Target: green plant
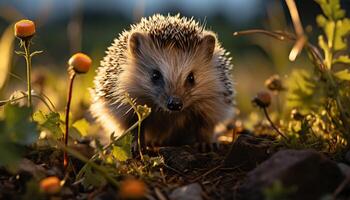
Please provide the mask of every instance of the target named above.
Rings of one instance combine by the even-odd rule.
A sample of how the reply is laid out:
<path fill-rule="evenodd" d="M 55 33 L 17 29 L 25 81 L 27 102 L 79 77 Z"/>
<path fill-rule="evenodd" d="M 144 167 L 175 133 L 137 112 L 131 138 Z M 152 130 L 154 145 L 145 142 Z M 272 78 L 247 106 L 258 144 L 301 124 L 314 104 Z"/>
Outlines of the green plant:
<path fill-rule="evenodd" d="M 137 105 L 135 99 L 133 99 L 126 93 L 124 99 L 125 103 L 129 103 L 134 112 L 139 116 L 138 121 L 125 131 L 118 137 L 111 133 L 109 144 L 102 146 L 97 139 L 95 140 L 96 148 L 96 152 L 89 161 L 83 161 L 87 163 L 80 171 L 76 177 L 77 180 L 83 180 L 83 185 L 87 187 L 92 185 L 97 187 L 106 184 L 107 181 L 111 182 L 110 177 L 118 178 L 126 174 L 131 174 L 137 176 L 151 177 L 152 176 L 150 172 L 153 168 L 158 166 L 163 163 L 163 159 L 160 157 L 150 157 L 141 153 L 141 140 L 140 136 L 141 132 L 141 123 L 149 116 L 151 109 L 145 105 Z M 137 143 L 139 152 L 141 159 L 140 161 L 136 159 L 132 159 L 132 143 L 136 141 Z M 97 167 L 103 169 L 104 173 L 96 173 L 93 169 Z M 109 179 L 105 179 L 108 175 Z M 98 161 L 99 165 L 95 164 Z M 134 140 L 133 137 L 137 137 Z M 101 171 L 99 168 L 97 171 Z"/>
<path fill-rule="evenodd" d="M 28 107 L 32 107 L 32 95 L 31 76 L 32 64 L 31 60 L 34 55 L 43 52 L 41 51 L 34 51 L 32 54 L 30 51 L 30 47 L 32 38 L 34 35 L 36 31 L 34 22 L 29 20 L 20 20 L 15 24 L 14 28 L 15 36 L 20 39 L 20 46 L 24 48 L 24 52 L 18 51 L 17 54 L 21 55 L 25 58 L 26 62 L 27 72 L 27 83 L 28 103 Z"/>
<path fill-rule="evenodd" d="M 346 38 L 350 32 L 350 19 L 345 17 L 345 10 L 341 9 L 339 0 L 316 0 L 315 2 L 319 4 L 324 14 L 318 15 L 316 19 L 318 26 L 322 28 L 323 34 L 318 36 L 318 47 L 310 43 L 308 35 L 304 32 L 294 0 L 286 0 L 293 22 L 295 33 L 290 33 L 279 31 L 253 30 L 243 31 L 234 33 L 234 35 L 257 34 L 263 34 L 284 41 L 290 41 L 295 43 L 290 53 L 289 58 L 293 62 L 304 48 L 305 49 L 313 66 L 312 70 L 303 70 L 297 69 L 293 70 L 288 82 L 286 95 L 287 101 L 286 105 L 290 110 L 296 109 L 301 113 L 302 119 L 297 120 L 286 117 L 281 125 L 281 129 L 288 133 L 289 140 L 288 147 L 312 147 L 322 151 L 333 152 L 337 152 L 350 144 L 350 73 L 347 68 L 350 63 L 350 59 L 345 50 L 348 49 Z"/>
<path fill-rule="evenodd" d="M 76 74 L 83 74 L 88 72 L 91 65 L 92 61 L 90 57 L 82 53 L 76 53 L 70 58 L 68 62 L 69 68 L 68 67 L 69 82 L 69 86 L 67 98 L 65 123 L 65 128 L 64 141 L 66 146 L 68 145 L 69 129 L 69 117 L 71 101 L 72 97 L 73 87 L 74 80 L 76 76 Z M 63 164 L 65 168 L 67 167 L 68 163 L 68 155 L 66 151 L 64 153 L 64 162 Z"/>
<path fill-rule="evenodd" d="M 6 117 L 0 120 L 0 129 L 2 130 L 0 136 L 0 166 L 15 164 L 20 159 L 24 152 L 25 146 L 30 145 L 37 140 L 38 134 L 37 123 L 30 120 L 31 114 L 31 108 L 25 107 L 21 107 L 17 105 L 7 104 L 4 108 L 4 113 Z"/>
<path fill-rule="evenodd" d="M 162 159 L 158 157 L 149 157 L 142 154 L 141 148 L 142 142 L 141 133 L 141 123 L 151 112 L 150 108 L 146 106 L 136 105 L 136 101 L 128 96 L 128 94 L 125 95 L 125 103 L 130 104 L 131 108 L 138 117 L 138 121 L 121 135 L 118 139 L 112 133 L 109 145 L 103 146 L 96 140 L 97 149 L 95 154 L 92 158 L 88 158 L 72 148 L 67 146 L 68 138 L 79 140 L 85 135 L 90 125 L 84 118 L 76 121 L 70 125 L 69 119 L 70 107 L 72 96 L 73 82 L 77 74 L 86 73 L 89 69 L 91 65 L 91 59 L 84 54 L 79 53 L 72 56 L 68 63 L 69 83 L 65 116 L 56 111 L 55 107 L 49 98 L 43 94 L 38 94 L 32 89 L 31 82 L 31 58 L 38 52 L 30 53 L 31 39 L 35 32 L 35 25 L 30 21 L 25 21 L 27 26 L 20 23 L 15 26 L 16 36 L 21 39 L 21 45 L 25 51 L 16 53 L 25 56 L 27 63 L 27 76 L 28 92 L 20 91 L 15 91 L 11 97 L 6 100 L 0 101 L 0 106 L 4 106 L 4 117 L 0 119 L 0 127 L 4 130 L 0 136 L 1 141 L 0 154 L 1 154 L 0 161 L 1 166 L 17 163 L 25 153 L 24 149 L 29 148 L 33 151 L 39 151 L 39 148 L 60 149 L 64 151 L 64 166 L 68 175 L 72 168 L 67 168 L 68 164 L 68 153 L 86 164 L 80 171 L 77 179 L 84 177 L 84 185 L 91 185 L 100 186 L 108 182 L 116 188 L 119 184 L 115 178 L 123 174 L 126 169 L 130 174 L 141 175 L 150 175 L 149 171 L 154 167 L 162 163 Z M 46 105 L 49 111 L 48 112 L 38 109 L 31 104 L 32 97 L 36 97 Z M 138 147 L 141 163 L 139 160 L 131 161 L 132 155 L 132 145 L 135 141 Z M 24 107 L 20 106 L 20 100 L 28 98 L 28 107 Z M 59 142 L 63 138 L 65 142 Z M 33 187 L 38 184 L 32 184 Z M 32 188 L 34 192 L 38 192 Z"/>
<path fill-rule="evenodd" d="M 282 137 L 282 138 L 287 140 L 286 136 L 275 126 L 268 113 L 267 108 L 271 103 L 271 97 L 269 93 L 263 91 L 258 93 L 257 94 L 255 98 L 253 98 L 252 103 L 256 105 L 263 110 L 263 112 L 266 118 L 270 124 L 272 128 L 276 131 L 276 133 Z"/>

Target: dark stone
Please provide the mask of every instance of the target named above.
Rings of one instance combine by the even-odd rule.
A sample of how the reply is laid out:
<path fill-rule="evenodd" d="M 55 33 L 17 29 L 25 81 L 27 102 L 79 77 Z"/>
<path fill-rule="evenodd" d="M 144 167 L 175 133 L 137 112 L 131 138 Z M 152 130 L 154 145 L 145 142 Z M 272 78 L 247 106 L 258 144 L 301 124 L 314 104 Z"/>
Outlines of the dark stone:
<path fill-rule="evenodd" d="M 119 199 L 116 192 L 115 191 L 115 190 L 109 187 L 108 187 L 106 188 L 105 188 L 97 194 L 92 198 L 90 196 L 90 199 L 97 200 L 104 200 Z"/>
<path fill-rule="evenodd" d="M 173 190 L 169 196 L 171 200 L 201 200 L 203 199 L 201 195 L 201 194 L 203 191 L 201 187 L 198 183 L 191 183 L 193 184 L 183 186 Z"/>
<path fill-rule="evenodd" d="M 347 151 L 345 155 L 345 161 L 350 164 L 350 151 Z"/>
<path fill-rule="evenodd" d="M 268 159 L 270 155 L 269 150 L 271 144 L 267 142 L 266 143 L 267 139 L 260 139 L 253 136 L 247 135 L 240 135 L 237 140 L 233 143 L 231 148 L 225 159 L 224 163 L 225 167 L 238 167 L 246 171 L 253 169 L 260 163 Z"/>
<path fill-rule="evenodd" d="M 337 163 L 338 167 L 344 176 L 346 176 L 350 175 L 350 166 L 344 163 L 338 163 L 338 165 Z"/>
<path fill-rule="evenodd" d="M 293 199 L 304 200 L 318 199 L 328 193 L 332 193 L 342 181 L 344 178 L 336 163 L 328 159 L 324 155 L 312 150 L 282 150 L 275 154 L 269 159 L 264 162 L 255 169 L 247 174 L 247 176 L 243 183 L 238 189 L 239 199 L 259 200 L 264 198 L 263 191 L 267 188 L 271 188 L 271 186 L 277 182 L 280 182 L 284 188 L 296 188 L 293 192 L 286 194 L 283 199 Z"/>

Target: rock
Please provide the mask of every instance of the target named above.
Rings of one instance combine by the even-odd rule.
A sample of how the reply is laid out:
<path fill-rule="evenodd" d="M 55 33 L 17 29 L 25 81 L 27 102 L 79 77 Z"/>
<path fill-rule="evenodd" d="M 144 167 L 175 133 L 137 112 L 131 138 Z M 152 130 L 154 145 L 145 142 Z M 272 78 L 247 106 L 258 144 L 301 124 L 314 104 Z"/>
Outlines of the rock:
<path fill-rule="evenodd" d="M 271 188 L 275 186 L 275 192 L 288 191 L 284 195 L 283 199 L 294 199 L 303 200 L 318 199 L 328 193 L 332 193 L 342 181 L 344 177 L 341 172 L 336 163 L 330 160 L 323 155 L 313 150 L 281 150 L 252 171 L 248 173 L 246 178 L 238 189 L 239 199 L 259 200 L 265 198 L 264 194 L 268 189 L 271 195 Z M 283 187 L 277 187 L 278 184 Z"/>
<path fill-rule="evenodd" d="M 103 188 L 103 190 L 101 191 L 93 197 L 93 200 L 105 200 L 116 199 L 120 199 L 116 192 L 110 187 L 106 187 L 108 188 Z M 88 199 L 91 198 L 90 196 Z"/>
<path fill-rule="evenodd" d="M 225 159 L 224 163 L 225 167 L 235 167 L 239 166 L 242 169 L 248 171 L 255 168 L 258 164 L 266 160 L 270 156 L 269 149 L 271 144 L 264 142 L 253 136 L 245 135 L 240 135 L 236 141 L 233 144 L 230 150 Z"/>
<path fill-rule="evenodd" d="M 202 190 L 201 186 L 197 183 L 194 183 L 189 185 L 183 186 L 172 191 L 170 195 L 169 196 L 171 200 L 202 200 L 202 195 L 201 197 Z"/>
<path fill-rule="evenodd" d="M 344 163 L 338 163 L 337 165 L 341 171 L 344 176 L 346 176 L 350 175 L 350 166 Z"/>
<path fill-rule="evenodd" d="M 350 163 L 350 151 L 347 151 L 345 155 L 345 160 L 349 165 Z"/>

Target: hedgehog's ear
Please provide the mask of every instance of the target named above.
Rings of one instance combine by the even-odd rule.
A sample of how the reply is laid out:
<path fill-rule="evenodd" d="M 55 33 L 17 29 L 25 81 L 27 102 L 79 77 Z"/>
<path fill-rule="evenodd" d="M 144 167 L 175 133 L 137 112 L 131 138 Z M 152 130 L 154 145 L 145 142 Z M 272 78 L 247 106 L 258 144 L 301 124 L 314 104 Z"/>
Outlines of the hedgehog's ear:
<path fill-rule="evenodd" d="M 207 34 L 203 36 L 202 40 L 199 46 L 199 51 L 201 51 L 206 59 L 211 60 L 211 59 L 213 55 L 216 44 L 216 39 L 214 35 L 210 33 L 207 33 Z"/>
<path fill-rule="evenodd" d="M 141 56 L 143 51 L 141 50 L 146 47 L 147 41 L 148 39 L 146 35 L 140 32 L 134 32 L 129 36 L 129 40 L 128 43 L 129 49 L 132 55 L 136 57 Z"/>

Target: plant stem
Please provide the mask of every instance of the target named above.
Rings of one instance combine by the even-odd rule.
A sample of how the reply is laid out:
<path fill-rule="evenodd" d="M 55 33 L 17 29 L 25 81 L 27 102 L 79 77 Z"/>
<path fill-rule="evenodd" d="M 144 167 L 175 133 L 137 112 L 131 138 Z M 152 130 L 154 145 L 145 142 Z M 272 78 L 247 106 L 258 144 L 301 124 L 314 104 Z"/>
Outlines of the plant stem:
<path fill-rule="evenodd" d="M 286 3 L 290 13 L 292 20 L 295 31 L 298 37 L 299 37 L 305 34 L 304 33 L 303 26 L 302 26 L 299 14 L 294 0 L 286 0 Z"/>
<path fill-rule="evenodd" d="M 25 39 L 21 41 L 24 43 L 25 56 L 27 71 L 27 82 L 28 100 L 28 107 L 31 107 L 32 105 L 31 85 L 31 67 L 32 69 L 31 63 L 30 46 L 30 39 Z"/>
<path fill-rule="evenodd" d="M 138 141 L 139 153 L 141 157 L 141 160 L 143 160 L 143 156 L 142 152 L 143 144 L 142 146 L 143 141 L 142 140 L 144 140 L 141 130 L 141 120 L 138 125 Z M 142 141 L 142 143 L 140 142 Z"/>
<path fill-rule="evenodd" d="M 259 29 L 251 29 L 253 30 L 249 30 L 236 32 L 232 35 L 237 36 L 255 34 L 261 34 L 269 36 L 282 41 L 286 40 L 291 41 L 295 41 L 299 38 L 292 34 L 284 32 L 276 31 L 270 31 Z M 306 42 L 305 46 L 309 52 L 310 52 L 313 59 L 318 61 L 317 64 L 319 67 L 320 71 L 324 71 L 326 68 L 325 64 L 323 62 L 323 58 L 317 47 L 308 42 Z"/>
<path fill-rule="evenodd" d="M 142 152 L 141 139 L 141 126 L 142 118 L 140 114 L 140 113 L 137 112 L 137 110 L 135 110 L 138 117 L 138 129 L 137 140 L 139 153 L 142 161 L 144 160 Z"/>
<path fill-rule="evenodd" d="M 140 156 L 140 157 L 142 161 L 144 160 L 142 152 L 141 138 L 142 140 L 144 140 L 143 135 L 142 135 L 142 139 L 141 136 L 142 133 L 141 132 L 141 124 L 144 118 L 142 117 L 137 108 L 135 105 L 135 101 L 134 103 L 130 97 L 127 97 L 127 100 L 130 105 L 136 114 L 138 118 L 137 124 L 138 128 L 138 131 L 136 136 L 137 138 L 137 143 L 138 149 Z M 143 143 L 144 141 L 142 141 L 142 145 Z"/>
<path fill-rule="evenodd" d="M 64 150 L 64 152 L 69 152 L 71 155 L 85 163 L 89 165 L 97 171 L 101 173 L 113 186 L 118 187 L 118 185 L 119 185 L 117 181 L 111 177 L 110 176 L 107 171 L 103 166 L 101 166 L 90 160 L 77 151 L 66 146 L 66 144 L 63 145 L 62 143 L 54 139 L 49 139 L 54 142 L 55 142 L 58 146 Z"/>
<path fill-rule="evenodd" d="M 288 138 L 281 132 L 279 130 L 274 124 L 268 114 L 266 107 L 263 108 L 264 114 L 272 127 L 280 136 L 287 140 Z"/>
<path fill-rule="evenodd" d="M 38 95 L 34 93 L 33 95 L 32 93 L 32 97 L 35 97 L 42 101 L 47 107 L 51 112 L 56 112 L 55 109 L 54 105 L 48 100 L 46 96 L 42 97 L 44 96 Z M 29 95 L 24 92 L 22 92 L 23 96 L 11 99 L 4 100 L 0 100 L 0 107 L 6 105 L 4 104 L 15 102 L 25 98 Z M 46 101 L 46 100 L 49 102 L 48 104 Z"/>
<path fill-rule="evenodd" d="M 331 44 L 329 47 L 329 61 L 325 60 L 327 67 L 328 71 L 327 69 L 326 74 L 331 83 L 331 84 L 336 92 L 336 98 L 335 98 L 337 106 L 339 110 L 340 115 L 340 119 L 342 122 L 343 127 L 345 128 L 345 132 L 349 132 L 350 128 L 347 121 L 346 112 L 344 109 L 343 103 L 343 96 L 339 95 L 338 89 L 338 85 L 334 79 L 333 78 L 331 72 L 333 61 L 333 59 L 335 52 L 334 53 L 335 39 L 337 33 L 337 29 L 336 27 L 337 21 L 334 21 L 335 25 L 333 28 L 333 36 Z M 350 142 L 350 135 L 345 133 L 344 135 L 348 142 L 349 140 Z"/>
<path fill-rule="evenodd" d="M 76 74 L 73 70 L 69 70 L 70 77 L 69 78 L 69 87 L 67 100 L 65 120 L 65 130 L 64 141 L 66 148 L 68 144 L 69 128 L 69 119 L 70 107 L 72 96 L 73 85 L 74 79 L 76 75 Z M 68 164 L 68 156 L 66 151 L 64 151 L 64 168 L 66 168 Z"/>
<path fill-rule="evenodd" d="M 282 111 L 280 99 L 280 92 L 277 91 L 275 94 L 276 104 L 277 110 L 280 116 L 282 115 L 282 113 L 281 115 Z"/>

